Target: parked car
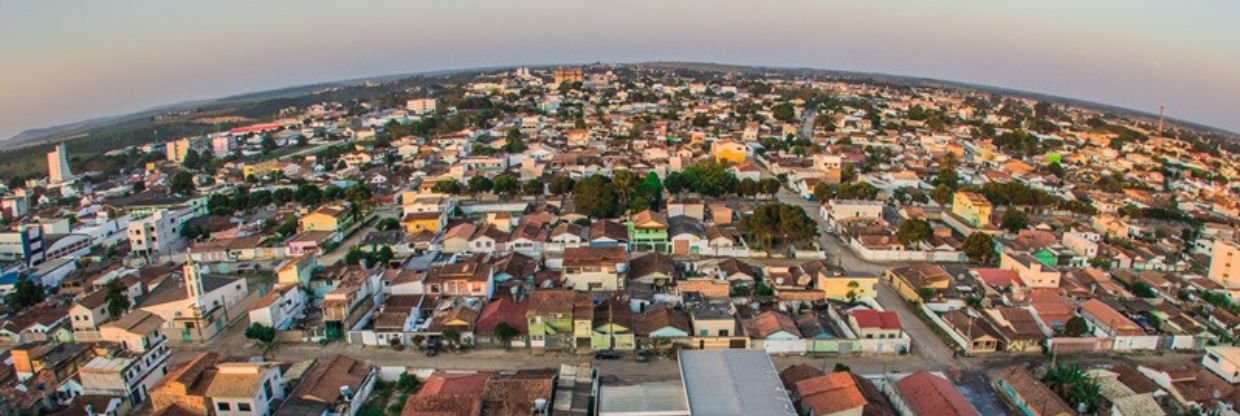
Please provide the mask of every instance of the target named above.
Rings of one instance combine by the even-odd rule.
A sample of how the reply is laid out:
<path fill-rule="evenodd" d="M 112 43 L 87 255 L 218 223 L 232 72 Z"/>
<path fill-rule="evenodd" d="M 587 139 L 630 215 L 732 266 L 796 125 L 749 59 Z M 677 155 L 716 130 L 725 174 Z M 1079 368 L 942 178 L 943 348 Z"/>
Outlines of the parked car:
<path fill-rule="evenodd" d="M 645 349 L 638 349 L 635 356 L 637 362 L 646 362 L 650 360 L 650 351 Z"/>
<path fill-rule="evenodd" d="M 595 355 L 595 359 L 602 360 L 611 360 L 618 359 L 621 357 L 620 353 L 614 350 L 604 350 L 598 351 Z"/>
<path fill-rule="evenodd" d="M 426 355 L 429 357 L 433 357 L 437 355 L 439 351 L 440 347 L 440 343 L 438 338 L 432 338 L 427 341 Z"/>

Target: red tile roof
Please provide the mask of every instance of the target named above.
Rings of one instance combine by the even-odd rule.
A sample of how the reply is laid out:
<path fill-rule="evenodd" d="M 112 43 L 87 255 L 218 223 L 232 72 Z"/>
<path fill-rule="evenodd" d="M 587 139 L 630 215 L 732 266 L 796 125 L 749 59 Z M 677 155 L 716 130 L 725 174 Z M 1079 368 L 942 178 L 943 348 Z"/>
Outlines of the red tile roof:
<path fill-rule="evenodd" d="M 896 382 L 896 387 L 906 404 L 914 414 L 920 415 L 949 416 L 979 416 L 978 412 L 973 408 L 950 382 L 943 378 L 921 370 Z"/>
<path fill-rule="evenodd" d="M 851 311 L 850 314 L 856 321 L 859 327 L 868 328 L 879 328 L 889 330 L 902 330 L 902 326 L 898 316 L 894 311 L 878 311 L 867 309 Z"/>

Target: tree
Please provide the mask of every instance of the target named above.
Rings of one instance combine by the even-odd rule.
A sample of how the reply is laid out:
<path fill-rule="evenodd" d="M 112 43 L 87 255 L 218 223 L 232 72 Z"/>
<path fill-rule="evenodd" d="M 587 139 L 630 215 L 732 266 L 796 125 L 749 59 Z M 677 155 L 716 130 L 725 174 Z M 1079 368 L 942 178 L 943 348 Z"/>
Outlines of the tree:
<path fill-rule="evenodd" d="M 505 349 L 511 349 L 511 342 L 518 334 L 517 330 L 507 323 L 505 322 L 499 322 L 494 328 L 494 334 L 498 341 L 502 344 Z"/>
<path fill-rule="evenodd" d="M 744 178 L 739 182 L 738 189 L 738 194 L 743 197 L 748 198 L 753 197 L 759 194 L 759 187 L 758 182 L 750 178 Z"/>
<path fill-rule="evenodd" d="M 688 188 L 687 178 L 680 172 L 669 172 L 663 182 L 664 187 L 669 193 L 678 194 Z"/>
<path fill-rule="evenodd" d="M 261 142 L 261 145 L 264 152 L 270 152 L 276 150 L 278 146 L 274 139 L 270 136 L 264 136 Z"/>
<path fill-rule="evenodd" d="M 494 188 L 494 183 L 487 177 L 479 175 L 470 178 L 468 182 L 469 191 L 472 193 L 477 194 L 490 191 Z"/>
<path fill-rule="evenodd" d="M 657 209 L 662 207 L 663 203 L 663 185 L 658 175 L 654 172 L 649 172 L 644 180 L 635 187 L 629 200 L 628 207 L 632 212 L 637 212 L 648 209 Z"/>
<path fill-rule="evenodd" d="M 437 193 L 450 194 L 459 194 L 461 191 L 461 186 L 457 181 L 453 180 L 444 180 L 435 183 L 432 187 L 432 191 Z"/>
<path fill-rule="evenodd" d="M 851 368 L 847 365 L 843 363 L 836 363 L 833 367 L 833 372 L 847 372 L 851 371 Z"/>
<path fill-rule="evenodd" d="M 107 291 L 105 296 L 106 304 L 106 309 L 110 318 L 114 320 L 118 318 L 128 310 L 130 306 L 130 300 L 128 294 L 128 289 L 120 279 L 113 279 L 104 287 Z"/>
<path fill-rule="evenodd" d="M 992 237 L 988 234 L 981 232 L 974 232 L 967 237 L 963 244 L 962 249 L 971 261 L 978 263 L 987 264 L 991 263 L 995 255 L 994 247 L 995 243 Z"/>
<path fill-rule="evenodd" d="M 190 195 L 194 193 L 195 187 L 192 175 L 185 171 L 179 171 L 171 177 L 169 188 L 173 194 Z"/>
<path fill-rule="evenodd" d="M 401 226 L 400 220 L 396 218 L 386 217 L 379 220 L 376 224 L 375 229 L 381 231 L 386 231 L 399 229 Z"/>
<path fill-rule="evenodd" d="M 762 242 L 764 250 L 770 252 L 776 242 L 794 245 L 799 245 L 812 240 L 818 233 L 816 225 L 800 206 L 777 203 L 766 203 L 754 209 L 753 213 L 741 219 L 740 228 L 747 238 L 756 239 Z"/>
<path fill-rule="evenodd" d="M 1089 331 L 1088 325 L 1084 318 L 1078 316 L 1074 316 L 1064 323 L 1063 333 L 1070 337 L 1080 337 L 1086 335 Z"/>
<path fill-rule="evenodd" d="M 199 154 L 195 151 L 191 149 L 187 151 L 181 163 L 182 166 L 188 169 L 198 169 L 200 165 L 200 159 Z"/>
<path fill-rule="evenodd" d="M 761 188 L 762 193 L 772 197 L 777 194 L 782 185 L 781 181 L 777 179 L 773 178 L 761 178 L 758 183 L 760 190 Z"/>
<path fill-rule="evenodd" d="M 323 188 L 322 193 L 322 197 L 326 199 L 331 201 L 338 200 L 342 197 L 344 193 L 344 189 L 336 185 L 332 184 L 327 186 Z"/>
<path fill-rule="evenodd" d="M 822 202 L 833 200 L 837 192 L 837 188 L 831 184 L 824 182 L 819 182 L 814 186 L 813 193 L 814 198 L 819 201 Z"/>
<path fill-rule="evenodd" d="M 545 186 L 541 180 L 535 179 L 530 179 L 522 184 L 522 193 L 528 196 L 539 196 L 543 195 Z"/>
<path fill-rule="evenodd" d="M 1022 210 L 1014 208 L 1010 208 L 1006 210 L 1001 218 L 1001 228 L 1013 233 L 1015 233 L 1025 228 L 1029 225 L 1029 220 L 1027 214 Z"/>
<path fill-rule="evenodd" d="M 322 191 L 316 186 L 308 184 L 303 184 L 298 187 L 294 193 L 294 199 L 300 204 L 304 206 L 314 206 L 319 204 L 322 199 Z"/>
<path fill-rule="evenodd" d="M 519 129 L 514 129 L 509 130 L 505 139 L 505 143 L 503 147 L 503 150 L 508 153 L 523 153 L 527 148 Z"/>
<path fill-rule="evenodd" d="M 935 289 L 928 287 L 923 287 L 916 290 L 919 297 L 923 302 L 932 299 L 936 294 Z"/>
<path fill-rule="evenodd" d="M 565 176 L 557 176 L 552 178 L 548 185 L 548 191 L 554 195 L 561 196 L 572 192 L 576 183 L 571 177 Z"/>
<path fill-rule="evenodd" d="M 936 178 L 931 182 L 936 185 L 945 185 L 953 190 L 957 188 L 959 183 L 958 164 L 956 157 L 953 153 L 948 153 L 941 165 Z"/>
<path fill-rule="evenodd" d="M 637 184 L 638 178 L 637 174 L 629 170 L 619 170 L 614 173 L 611 179 L 612 182 L 615 186 L 616 190 L 620 197 L 620 202 L 621 206 L 627 207 L 629 201 L 629 197 Z"/>
<path fill-rule="evenodd" d="M 443 331 L 441 335 L 444 340 L 449 346 L 454 348 L 458 347 L 461 339 L 460 333 L 456 329 L 450 328 Z"/>
<path fill-rule="evenodd" d="M 795 117 L 795 109 L 791 103 L 781 103 L 772 107 L 772 114 L 774 118 L 780 121 L 787 122 L 793 120 Z"/>
<path fill-rule="evenodd" d="M 903 245 L 908 246 L 912 246 L 917 243 L 926 240 L 933 234 L 933 230 L 928 222 L 918 219 L 910 219 L 901 223 L 897 231 L 896 236 L 897 240 Z"/>
<path fill-rule="evenodd" d="M 280 188 L 272 192 L 272 198 L 274 202 L 278 205 L 283 205 L 293 200 L 293 191 L 287 188 Z"/>
<path fill-rule="evenodd" d="M 503 174 L 496 177 L 492 187 L 492 192 L 504 198 L 507 198 L 516 193 L 521 189 L 521 184 L 519 180 L 515 175 L 507 174 Z"/>
<path fill-rule="evenodd" d="M 1149 299 L 1156 298 L 1158 295 L 1157 291 L 1151 286 L 1147 283 L 1143 281 L 1136 281 L 1132 286 L 1132 293 L 1137 296 L 1141 298 Z"/>
<path fill-rule="evenodd" d="M 1069 365 L 1060 363 L 1050 367 L 1045 371 L 1041 379 L 1044 384 L 1067 402 L 1072 407 L 1084 407 L 1087 414 L 1093 414 L 1102 403 L 1101 389 L 1099 383 L 1093 379 L 1077 365 Z"/>
<path fill-rule="evenodd" d="M 945 205 L 949 204 L 953 201 L 954 191 L 953 189 L 945 184 L 939 184 L 930 191 L 930 198 L 941 205 Z"/>
<path fill-rule="evenodd" d="M 253 323 L 247 327 L 244 334 L 246 338 L 252 340 L 258 346 L 264 357 L 268 356 L 276 351 L 280 345 L 278 335 L 275 329 L 258 323 Z"/>
<path fill-rule="evenodd" d="M 21 273 L 15 283 L 12 291 L 5 296 L 5 304 L 14 312 L 24 309 L 42 302 L 45 298 L 46 293 L 40 283 L 30 280 L 27 275 Z"/>
<path fill-rule="evenodd" d="M 609 218 L 617 216 L 620 210 L 616 188 L 608 177 L 601 175 L 593 175 L 583 179 L 574 186 L 572 198 L 577 212 L 587 215 L 593 218 Z"/>

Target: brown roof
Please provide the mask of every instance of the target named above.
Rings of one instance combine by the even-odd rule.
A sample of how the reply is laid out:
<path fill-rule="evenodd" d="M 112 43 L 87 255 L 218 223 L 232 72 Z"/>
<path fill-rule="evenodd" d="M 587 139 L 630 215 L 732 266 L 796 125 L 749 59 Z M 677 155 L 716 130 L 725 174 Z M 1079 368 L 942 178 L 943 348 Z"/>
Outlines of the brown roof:
<path fill-rule="evenodd" d="M 778 311 L 767 311 L 743 322 L 744 327 L 749 336 L 753 338 L 765 338 L 781 330 L 789 333 L 800 338 L 800 332 L 794 320 L 786 314 Z"/>
<path fill-rule="evenodd" d="M 349 386 L 355 392 L 369 374 L 371 366 L 367 363 L 342 355 L 335 355 L 328 358 L 320 359 L 314 368 L 297 387 L 290 396 L 298 399 L 325 404 L 334 404 L 340 396 L 340 386 Z"/>
<path fill-rule="evenodd" d="M 1070 406 L 1046 386 L 1037 380 L 1024 367 L 1018 365 L 1001 369 L 997 379 L 1007 384 L 1024 403 L 1040 415 L 1051 416 L 1063 415 L 1068 416 L 1076 414 Z"/>
<path fill-rule="evenodd" d="M 652 252 L 633 259 L 629 261 L 628 276 L 631 278 L 640 278 L 656 274 L 662 274 L 672 278 L 675 274 L 675 263 L 671 256 L 658 252 Z"/>
<path fill-rule="evenodd" d="M 868 403 L 857 386 L 850 372 L 836 372 L 803 380 L 795 384 L 795 388 L 801 398 L 801 405 L 803 409 L 810 409 L 815 415 L 826 415 L 850 409 L 863 407 Z"/>
<path fill-rule="evenodd" d="M 662 304 L 648 309 L 645 313 L 640 316 L 634 329 L 636 334 L 644 336 L 660 329 L 670 327 L 678 329 L 691 335 L 690 319 L 683 310 L 679 310 L 666 304 Z"/>
<path fill-rule="evenodd" d="M 554 391 L 555 370 L 520 370 L 512 374 L 494 375 L 486 381 L 485 390 L 482 396 L 482 416 L 525 416 L 530 415 L 535 401 L 539 399 L 551 399 Z"/>
<path fill-rule="evenodd" d="M 159 316 L 143 310 L 138 309 L 132 311 L 116 320 L 105 324 L 100 328 L 117 328 L 135 334 L 140 334 L 145 335 L 157 330 L 165 323 L 164 319 Z"/>
<path fill-rule="evenodd" d="M 610 221 L 604 220 L 600 220 L 592 223 L 589 230 L 589 240 L 595 240 L 605 238 L 621 241 L 628 241 L 628 231 L 623 225 Z"/>
<path fill-rule="evenodd" d="M 633 216 L 631 222 L 636 229 L 666 229 L 668 226 L 668 222 L 667 215 L 662 213 L 657 213 L 650 210 L 645 210 Z"/>
<path fill-rule="evenodd" d="M 476 332 L 482 335 L 491 335 L 498 324 L 502 322 L 507 324 L 516 330 L 519 335 L 528 334 L 528 323 L 526 316 L 530 303 L 528 298 L 518 302 L 508 297 L 502 297 L 492 301 L 485 306 L 480 314 L 476 324 Z"/>
<path fill-rule="evenodd" d="M 895 382 L 896 388 L 908 407 L 917 415 L 954 416 L 978 416 L 979 414 L 965 399 L 954 386 L 945 379 L 930 373 L 924 370 L 920 370 Z"/>
<path fill-rule="evenodd" d="M 534 292 L 530 295 L 527 315 L 572 314 L 574 307 L 574 301 L 576 297 L 576 292 L 569 290 L 539 290 Z"/>
<path fill-rule="evenodd" d="M 627 258 L 627 250 L 623 247 L 572 247 L 564 249 L 563 260 L 563 266 L 568 267 L 600 265 L 613 265 L 626 262 Z"/>
<path fill-rule="evenodd" d="M 891 270 L 892 273 L 902 278 L 911 285 L 916 288 L 920 288 L 930 286 L 935 283 L 946 281 L 950 283 L 950 275 L 942 268 L 934 264 L 925 262 L 906 266 L 898 267 Z"/>

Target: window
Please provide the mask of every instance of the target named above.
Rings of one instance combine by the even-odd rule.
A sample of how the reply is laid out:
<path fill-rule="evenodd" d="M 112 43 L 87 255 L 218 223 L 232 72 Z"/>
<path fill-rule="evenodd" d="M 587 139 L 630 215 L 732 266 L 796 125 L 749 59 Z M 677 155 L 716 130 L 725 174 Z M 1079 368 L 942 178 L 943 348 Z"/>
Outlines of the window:
<path fill-rule="evenodd" d="M 252 410 L 250 405 L 251 404 L 242 402 L 243 403 L 238 403 L 238 411 L 241 412 L 249 412 Z"/>
<path fill-rule="evenodd" d="M 225 402 L 218 402 L 217 405 L 217 409 L 220 411 L 230 411 L 231 407 L 229 403 Z"/>
<path fill-rule="evenodd" d="M 729 331 L 725 329 L 721 330 L 719 330 L 719 336 L 725 337 L 729 336 Z"/>

